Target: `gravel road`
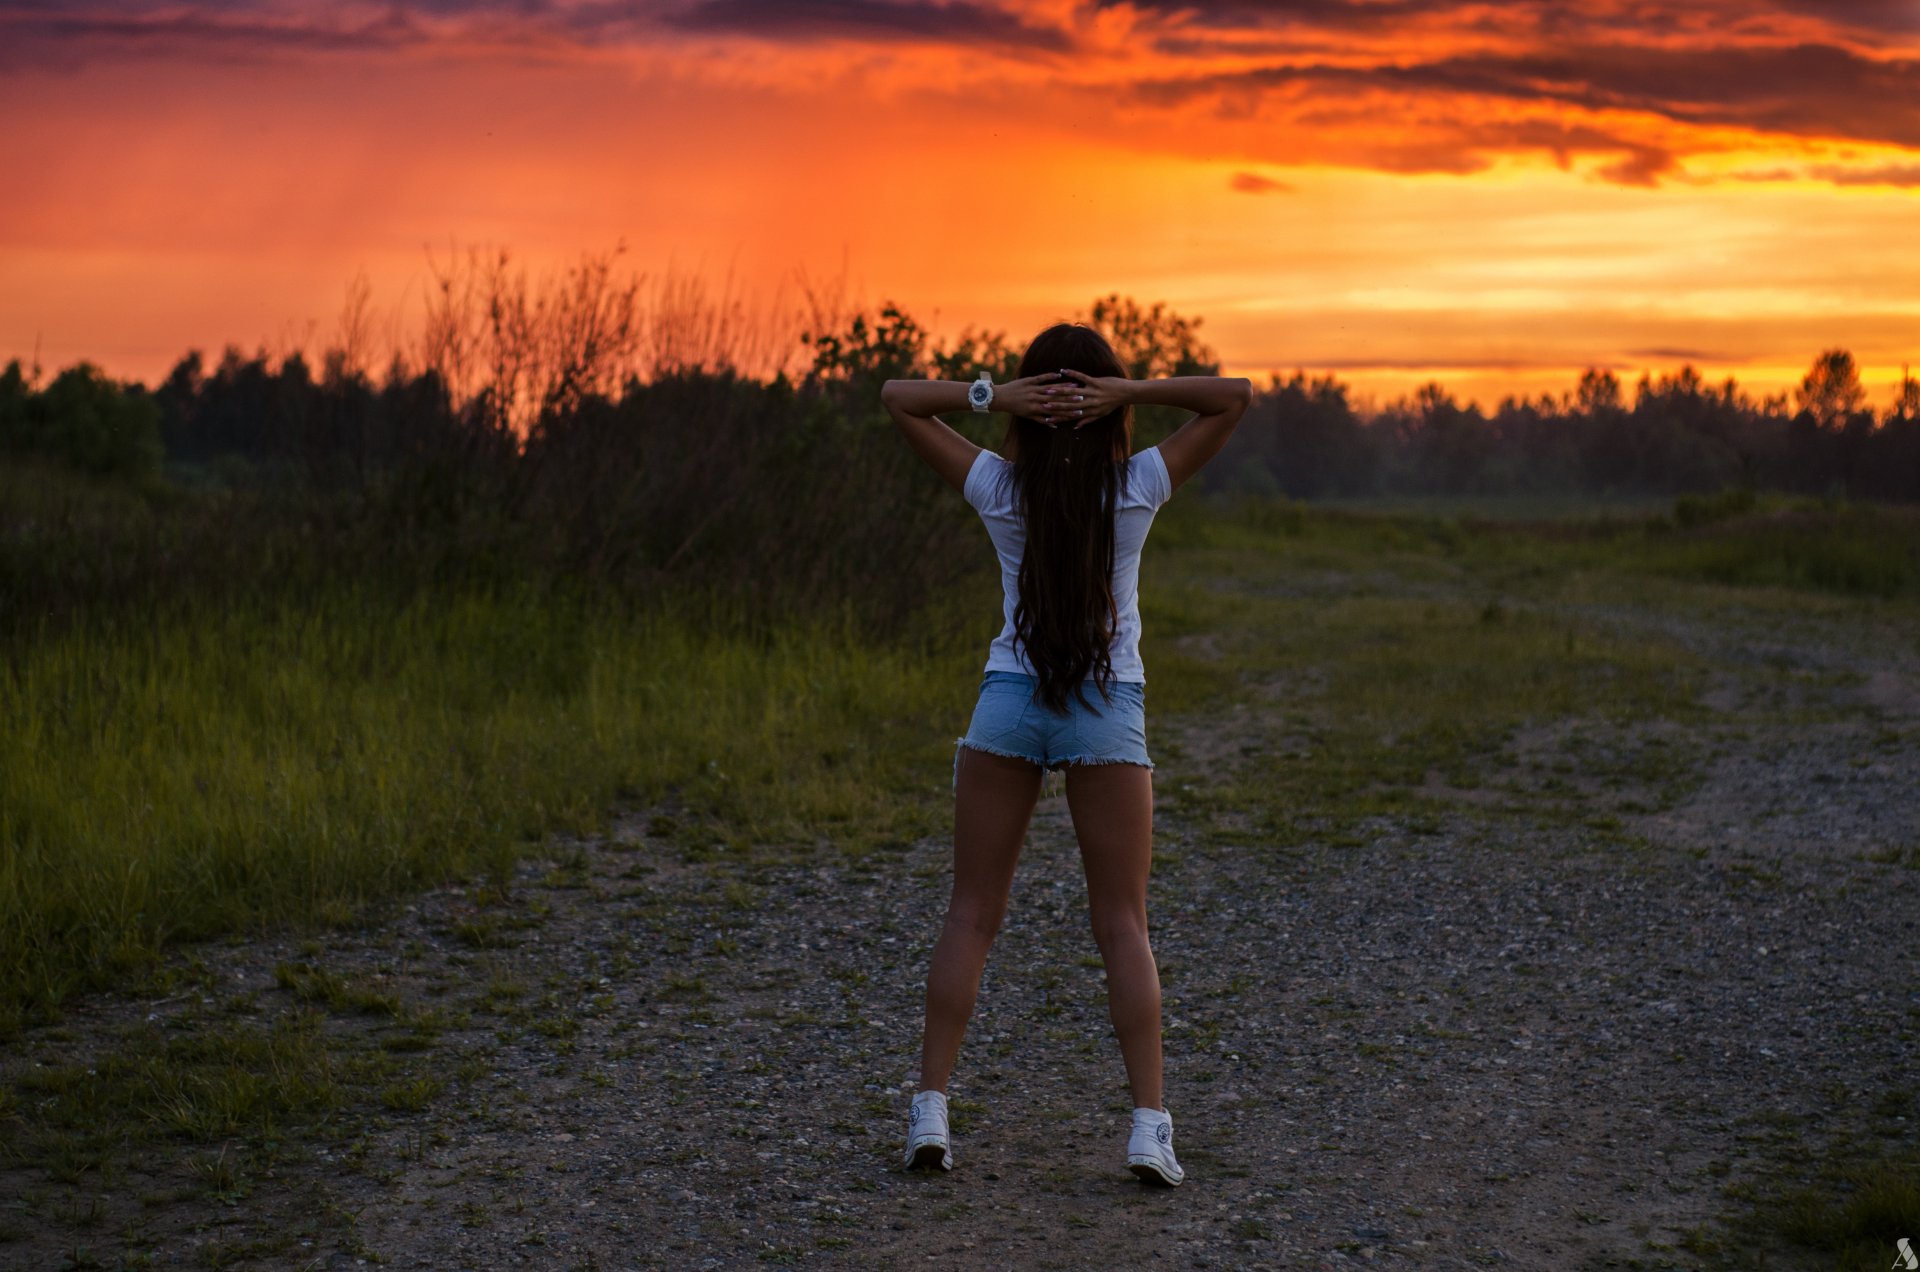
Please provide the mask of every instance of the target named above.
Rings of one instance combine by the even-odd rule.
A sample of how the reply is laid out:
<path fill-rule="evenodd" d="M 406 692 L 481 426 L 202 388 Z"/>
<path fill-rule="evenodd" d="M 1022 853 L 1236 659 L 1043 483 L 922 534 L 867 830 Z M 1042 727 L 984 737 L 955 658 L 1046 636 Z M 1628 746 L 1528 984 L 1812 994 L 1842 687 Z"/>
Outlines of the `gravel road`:
<path fill-rule="evenodd" d="M 917 1058 L 923 975 L 946 899 L 949 845 L 938 838 L 850 861 L 688 861 L 660 835 L 672 808 L 634 810 L 608 839 L 555 847 L 500 904 L 452 887 L 418 896 L 385 924 L 329 939 L 327 968 L 446 1011 L 433 1063 L 461 1076 L 424 1112 L 385 1118 L 358 1140 L 286 1154 L 237 1206 L 178 1201 L 137 1212 L 153 1267 L 195 1261 L 239 1232 L 297 1232 L 256 1266 L 726 1268 L 788 1263 L 816 1266 L 1331 1268 L 1363 1263 L 1430 1268 L 1805 1267 L 1788 1249 L 1711 1248 L 1728 1187 L 1894 1114 L 1883 1095 L 1915 1086 L 1920 1025 L 1920 650 L 1862 627 L 1810 621 L 1787 630 L 1761 615 L 1695 635 L 1722 671 L 1708 695 L 1716 720 L 1693 732 L 1699 781 L 1667 807 L 1629 786 L 1603 792 L 1615 829 L 1542 813 L 1525 799 L 1434 788 L 1433 816 L 1378 820 L 1357 836 L 1258 851 L 1177 797 L 1198 763 L 1265 745 L 1256 710 L 1149 723 L 1161 770 L 1150 915 L 1165 991 L 1167 1095 L 1187 1184 L 1146 1189 L 1122 1165 L 1129 1106 L 1063 796 L 1043 797 L 952 1085 L 956 1171 L 904 1174 L 898 1156 Z M 1642 746 L 1671 724 L 1619 727 L 1574 720 L 1515 739 L 1517 791 L 1533 758 Z M 301 956 L 292 941 L 223 946 L 204 956 L 229 991 L 275 1002 L 274 964 Z M 70 1041 L 129 1013 L 182 1010 L 104 1001 L 68 1022 Z M 1597 623 L 1673 622 L 1618 610 L 1584 616 Z M 31 1238 L 0 1246 L 0 1259 L 52 1252 Z M 380 1022 L 339 1019 L 329 1027 L 374 1037 Z M 1797 707 L 1792 724 L 1764 723 L 1781 701 Z"/>

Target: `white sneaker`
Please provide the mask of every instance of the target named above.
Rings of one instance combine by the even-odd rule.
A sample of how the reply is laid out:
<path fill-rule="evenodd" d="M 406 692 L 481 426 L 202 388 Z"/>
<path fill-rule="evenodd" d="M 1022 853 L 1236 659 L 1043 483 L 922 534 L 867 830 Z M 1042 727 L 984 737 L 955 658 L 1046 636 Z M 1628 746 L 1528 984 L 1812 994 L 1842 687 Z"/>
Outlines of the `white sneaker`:
<path fill-rule="evenodd" d="M 945 1093 L 935 1090 L 926 1090 L 915 1094 L 908 1113 L 909 1126 L 904 1162 L 908 1169 L 937 1167 L 950 1172 L 953 1164 L 949 1131 L 947 1099 Z"/>
<path fill-rule="evenodd" d="M 1176 1186 L 1183 1180 L 1185 1172 L 1176 1159 L 1172 1144 L 1172 1127 L 1170 1114 L 1164 1110 L 1136 1107 L 1133 1112 L 1127 1151 L 1127 1165 L 1136 1176 L 1147 1182 Z"/>

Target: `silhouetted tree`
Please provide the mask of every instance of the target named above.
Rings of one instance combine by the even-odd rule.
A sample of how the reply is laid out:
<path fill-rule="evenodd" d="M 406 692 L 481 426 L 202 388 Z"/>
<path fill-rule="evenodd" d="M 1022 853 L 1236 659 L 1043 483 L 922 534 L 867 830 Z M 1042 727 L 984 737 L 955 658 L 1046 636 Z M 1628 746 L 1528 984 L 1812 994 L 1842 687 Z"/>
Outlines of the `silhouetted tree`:
<path fill-rule="evenodd" d="M 1396 399 L 1369 430 L 1394 452 L 1388 471 L 1395 487 L 1417 493 L 1478 490 L 1493 440 L 1477 405 L 1462 407 L 1438 381 L 1421 385 L 1410 399 Z"/>
<path fill-rule="evenodd" d="M 970 327 L 957 337 L 950 349 L 933 351 L 931 359 L 933 378 L 971 381 L 983 370 L 989 372 L 998 384 L 1017 377 L 1022 350 L 1013 346 L 1005 332 L 977 332 Z"/>
<path fill-rule="evenodd" d="M 1237 488 L 1255 491 L 1276 490 L 1297 498 L 1364 493 L 1373 489 L 1375 456 L 1342 384 L 1329 375 L 1310 379 L 1298 368 L 1288 381 L 1272 374 L 1267 390 L 1257 393 L 1253 405 L 1216 463 L 1203 470 L 1206 488 Z"/>
<path fill-rule="evenodd" d="M 1907 365 L 1903 363 L 1901 380 L 1896 387 L 1895 393 L 1882 422 L 1884 427 L 1902 423 L 1920 421 L 1920 382 L 1909 373 Z"/>
<path fill-rule="evenodd" d="M 800 340 L 813 349 L 813 363 L 806 376 L 809 381 L 851 382 L 862 390 L 870 387 L 877 396 L 879 386 L 889 379 L 923 377 L 927 366 L 928 332 L 894 303 L 888 301 L 881 309 L 879 318 L 870 323 L 864 313 L 854 315 L 846 332 L 801 333 Z"/>
<path fill-rule="evenodd" d="M 1494 488 L 1510 490 L 1551 491 L 1574 489 L 1579 482 L 1580 454 L 1577 429 L 1568 414 L 1550 394 L 1543 394 L 1538 402 L 1525 398 L 1504 397 L 1488 425 L 1494 439 L 1484 479 Z"/>
<path fill-rule="evenodd" d="M 1635 406 L 1628 426 L 1635 439 L 1635 468 L 1630 483 L 1642 490 L 1706 492 L 1739 482 L 1747 470 L 1731 437 L 1732 423 L 1725 418 L 1729 403 L 1705 383 L 1696 368 L 1688 363 L 1675 372 L 1655 380 L 1644 375 L 1638 385 Z"/>
<path fill-rule="evenodd" d="M 1128 368 L 1128 379 L 1141 379 L 1174 376 L 1219 374 L 1219 356 L 1199 339 L 1196 331 L 1204 319 L 1183 317 L 1168 310 L 1163 302 L 1155 302 L 1150 309 L 1143 309 L 1134 299 L 1114 293 L 1094 301 L 1084 317 L 1078 318 L 1102 333 Z"/>
<path fill-rule="evenodd" d="M 1846 349 L 1834 348 L 1820 354 L 1796 391 L 1797 406 L 1810 415 L 1819 428 L 1836 430 L 1844 428 L 1848 419 L 1863 407 L 1866 395 L 1853 357 Z"/>
<path fill-rule="evenodd" d="M 1873 445 L 1874 413 L 1865 407 L 1865 394 L 1854 359 L 1848 350 L 1836 348 L 1821 352 L 1795 393 L 1798 408 L 1787 428 L 1788 484 L 1807 491 L 1854 493 L 1869 481 L 1865 467 Z"/>
<path fill-rule="evenodd" d="M 17 358 L 9 361 L 4 371 L 0 373 L 0 453 L 24 453 L 29 446 L 27 409 L 31 394 Z"/>
<path fill-rule="evenodd" d="M 1860 493 L 1876 498 L 1905 499 L 1920 497 L 1920 427 L 1920 382 L 1914 379 L 1903 364 L 1901 380 L 1896 386 L 1892 401 L 1881 418 L 1879 427 L 1869 439 L 1860 474 Z"/>
<path fill-rule="evenodd" d="M 60 372 L 46 387 L 36 393 L 26 390 L 16 359 L 0 379 L 0 446 L 15 453 L 36 454 L 93 474 L 141 478 L 157 474 L 164 456 L 157 406 L 141 385 L 119 383 L 85 360 Z"/>

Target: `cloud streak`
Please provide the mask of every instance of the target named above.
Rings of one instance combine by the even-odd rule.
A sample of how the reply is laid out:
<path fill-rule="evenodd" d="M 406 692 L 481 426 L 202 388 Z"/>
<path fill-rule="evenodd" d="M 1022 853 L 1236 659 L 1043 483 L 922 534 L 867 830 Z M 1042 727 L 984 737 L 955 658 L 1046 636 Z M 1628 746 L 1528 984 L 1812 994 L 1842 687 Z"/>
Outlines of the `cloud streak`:
<path fill-rule="evenodd" d="M 790 45 L 837 41 L 887 46 L 902 43 L 992 45 L 1014 59 L 1071 48 L 1072 34 L 1056 26 L 1032 24 L 1014 10 L 974 0 L 692 0 L 674 7 L 644 6 L 612 0 L 515 0 L 493 3 L 446 0 L 388 6 L 230 1 L 191 7 L 149 3 L 116 5 L 48 3 L 0 6 L 0 37 L 12 55 L 0 54 L 0 63 L 28 66 L 50 51 L 61 68 L 111 56 L 275 55 L 286 52 L 332 54 L 412 48 L 458 48 L 474 43 L 532 37 L 542 43 L 571 44 L 583 50 L 629 45 L 639 48 L 673 36 L 727 37 Z"/>
<path fill-rule="evenodd" d="M 662 27 L 685 32 L 733 35 L 773 41 L 863 40 L 882 43 L 898 41 L 999 45 L 1016 54 L 1023 50 L 1064 51 L 1072 45 L 1069 34 L 1056 27 L 1031 25 L 1009 10 L 963 0 L 926 4 L 896 3 L 885 0 L 701 0 L 690 8 L 664 15 L 659 20 Z"/>
<path fill-rule="evenodd" d="M 1229 188 L 1237 192 L 1257 194 L 1292 192 L 1295 187 L 1287 183 L 1250 172 L 1240 171 L 1233 174 L 1229 182 Z"/>
<path fill-rule="evenodd" d="M 1835 184 L 1844 186 L 1863 185 L 1920 186 L 1920 163 L 1851 168 L 1840 165 L 1816 165 L 1810 169 L 1811 174 Z"/>

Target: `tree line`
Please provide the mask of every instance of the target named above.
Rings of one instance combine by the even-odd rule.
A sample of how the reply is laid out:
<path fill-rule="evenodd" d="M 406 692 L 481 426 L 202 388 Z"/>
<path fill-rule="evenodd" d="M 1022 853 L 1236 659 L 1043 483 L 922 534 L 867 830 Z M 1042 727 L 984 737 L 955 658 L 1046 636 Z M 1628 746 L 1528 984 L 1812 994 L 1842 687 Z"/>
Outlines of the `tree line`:
<path fill-rule="evenodd" d="M 610 284 L 604 267 L 582 267 L 561 285 L 531 296 L 494 261 L 464 279 L 446 279 L 417 346 L 394 352 L 382 376 L 370 373 L 356 319 L 315 368 L 297 351 L 278 360 L 228 347 L 216 365 L 190 350 L 157 386 L 117 382 L 81 362 L 39 388 L 13 363 L 0 379 L 0 454 L 81 470 L 143 495 L 144 502 L 73 496 L 58 482 L 0 480 L 0 602 L 15 616 L 198 602 L 239 589 L 298 590 L 340 576 L 405 592 L 438 584 L 584 586 L 637 599 L 672 595 L 679 606 L 704 595 L 747 617 L 828 611 L 878 631 L 951 597 L 963 579 L 982 575 L 977 554 L 955 551 L 973 516 L 958 500 L 931 498 L 933 477 L 898 439 L 878 400 L 884 379 L 916 374 L 1013 376 L 1019 355 L 1003 336 L 970 332 L 942 343 L 895 306 L 822 323 L 800 335 L 810 363 L 798 375 L 746 376 L 735 366 L 738 347 L 696 312 L 665 333 L 638 322 L 632 289 Z M 1198 373 L 1204 366 L 1193 322 L 1110 295 L 1079 315 L 1104 329 L 1138 374 Z M 953 421 L 981 444 L 995 444 L 1004 421 L 983 416 Z"/>
<path fill-rule="evenodd" d="M 0 458 L 78 470 L 148 495 L 81 513 L 30 481 L 0 482 L 0 583 L 20 613 L 271 583 L 312 575 L 374 573 L 403 587 L 452 579 L 581 580 L 639 597 L 671 585 L 748 599 L 764 613 L 837 606 L 882 627 L 946 595 L 977 563 L 951 545 L 972 530 L 960 501 L 935 497 L 934 479 L 895 437 L 877 398 L 888 377 L 1014 378 L 1020 351 L 1003 333 L 969 331 L 942 343 L 896 305 L 850 315 L 822 311 L 801 338 L 806 364 L 797 374 L 743 375 L 712 313 L 667 329 L 642 320 L 635 294 L 592 261 L 542 293 L 492 267 L 444 281 L 419 344 L 372 372 L 359 322 L 313 366 L 297 351 L 277 360 L 228 346 L 216 365 L 190 350 L 155 387 L 114 380 L 82 361 L 42 385 L 14 360 L 0 374 Z M 1224 454 L 1202 473 L 1201 488 L 1318 497 L 1376 494 L 1606 492 L 1679 495 L 1763 489 L 1890 500 L 1920 500 L 1920 386 L 1905 376 L 1890 407 L 1871 411 L 1850 353 L 1821 352 L 1793 397 L 1753 399 L 1732 380 L 1709 387 L 1693 368 L 1639 380 L 1631 401 L 1611 371 L 1590 369 L 1567 395 L 1503 400 L 1491 415 L 1432 384 L 1364 416 L 1333 376 L 1270 377 Z M 1105 332 L 1135 377 L 1219 373 L 1196 319 L 1114 294 L 1073 315 Z M 1151 445 L 1183 420 L 1184 412 L 1139 408 L 1136 445 Z M 998 444 L 1003 418 L 959 413 L 949 420 L 979 444 Z"/>
<path fill-rule="evenodd" d="M 606 259 L 589 259 L 561 284 L 536 293 L 504 271 L 505 256 L 442 277 L 413 357 L 397 352 L 381 379 L 364 368 L 364 295 L 350 301 L 340 340 L 315 369 L 297 352 L 274 364 L 263 350 L 250 359 L 230 344 L 215 367 L 191 350 L 157 387 L 115 382 L 84 361 L 37 387 L 14 359 L 0 375 L 0 454 L 45 454 L 88 472 L 136 475 L 210 467 L 230 481 L 293 480 L 324 488 L 365 490 L 395 473 L 429 467 L 507 465 L 527 484 L 585 429 L 605 448 L 621 430 L 643 434 L 653 389 L 684 395 L 689 381 L 724 381 L 722 418 L 688 422 L 725 433 L 748 397 L 783 409 L 791 396 L 831 395 L 853 425 L 877 413 L 859 394 L 896 375 L 970 379 L 984 368 L 1001 380 L 1015 376 L 1020 352 L 1003 333 L 967 333 L 943 348 L 894 304 L 800 336 L 812 363 L 800 376 L 751 380 L 728 362 L 723 341 L 688 356 L 688 330 L 653 334 L 657 356 L 645 377 L 630 368 L 646 330 L 633 289 L 619 286 Z M 1884 410 L 1871 409 L 1852 354 L 1838 347 L 1820 352 L 1792 396 L 1753 397 L 1730 378 L 1711 386 L 1691 364 L 1663 375 L 1642 374 L 1630 397 L 1614 371 L 1592 367 L 1567 393 L 1503 398 L 1491 413 L 1432 382 L 1367 414 L 1335 376 L 1271 376 L 1207 484 L 1295 496 L 1511 493 L 1700 493 L 1741 486 L 1891 500 L 1920 500 L 1920 384 L 1905 373 Z M 1106 332 L 1136 376 L 1219 373 L 1220 359 L 1197 335 L 1202 321 L 1111 294 L 1076 316 Z M 771 433 L 789 438 L 822 429 L 815 409 L 788 417 L 752 412 Z M 1145 441 L 1177 420 L 1143 411 Z"/>
<path fill-rule="evenodd" d="M 1892 402 L 1880 413 L 1869 407 L 1852 354 L 1835 347 L 1819 354 L 1793 394 L 1755 399 L 1730 378 L 1717 387 L 1706 383 L 1691 364 L 1664 375 L 1641 374 L 1629 403 L 1620 380 L 1610 370 L 1588 369 L 1574 389 L 1562 395 L 1504 398 L 1490 415 L 1433 383 L 1365 418 L 1355 411 L 1345 386 L 1330 377 L 1272 377 L 1230 445 L 1223 480 L 1241 487 L 1272 490 L 1300 498 L 1366 494 L 1609 493 L 1681 495 L 1741 488 L 1900 501 L 1920 500 L 1920 384 L 1904 373 Z"/>

